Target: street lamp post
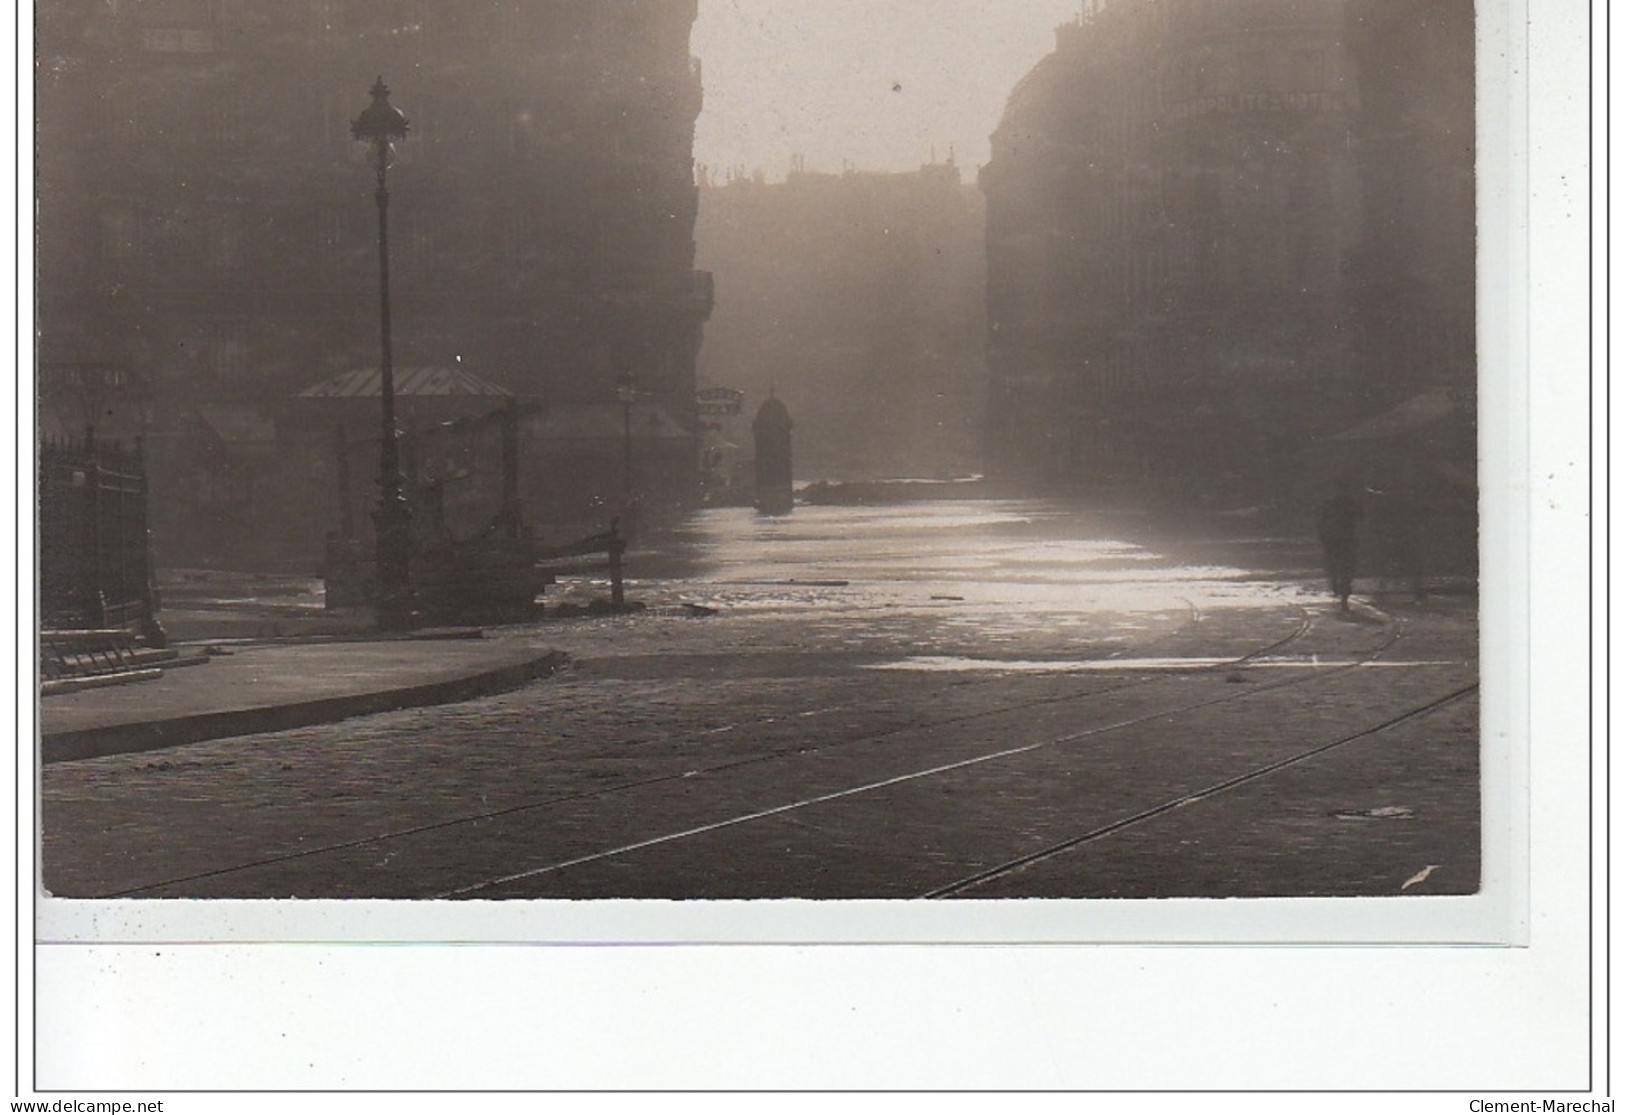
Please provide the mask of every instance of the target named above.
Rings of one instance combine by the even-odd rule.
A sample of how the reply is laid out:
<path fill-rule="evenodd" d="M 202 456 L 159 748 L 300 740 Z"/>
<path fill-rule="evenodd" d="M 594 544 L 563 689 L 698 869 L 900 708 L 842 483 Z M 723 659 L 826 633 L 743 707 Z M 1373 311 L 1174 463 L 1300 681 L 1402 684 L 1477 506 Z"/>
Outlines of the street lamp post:
<path fill-rule="evenodd" d="M 381 349 L 380 382 L 382 405 L 379 476 L 380 498 L 374 514 L 379 618 L 381 627 L 402 630 L 410 625 L 411 601 L 409 570 L 411 535 L 411 516 L 404 490 L 396 428 L 391 331 L 386 177 L 394 142 L 405 137 L 410 127 L 405 116 L 388 102 L 389 91 L 380 76 L 371 90 L 372 102 L 352 124 L 352 137 L 373 147 L 376 157 L 376 199 L 378 214 Z"/>

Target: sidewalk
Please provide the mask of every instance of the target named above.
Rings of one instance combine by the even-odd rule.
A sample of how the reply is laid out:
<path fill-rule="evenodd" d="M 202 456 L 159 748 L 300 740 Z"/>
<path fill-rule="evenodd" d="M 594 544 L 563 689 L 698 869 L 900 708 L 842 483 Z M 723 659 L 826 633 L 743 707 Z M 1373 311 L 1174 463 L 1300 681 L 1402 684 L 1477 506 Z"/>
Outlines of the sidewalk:
<path fill-rule="evenodd" d="M 391 710 L 455 702 L 518 688 L 559 668 L 567 660 L 565 654 L 516 641 L 487 639 L 471 633 L 466 637 L 248 645 L 217 653 L 205 664 L 167 670 L 160 678 L 40 698 L 41 760 L 48 763 L 149 750 L 212 739 L 283 730 Z"/>

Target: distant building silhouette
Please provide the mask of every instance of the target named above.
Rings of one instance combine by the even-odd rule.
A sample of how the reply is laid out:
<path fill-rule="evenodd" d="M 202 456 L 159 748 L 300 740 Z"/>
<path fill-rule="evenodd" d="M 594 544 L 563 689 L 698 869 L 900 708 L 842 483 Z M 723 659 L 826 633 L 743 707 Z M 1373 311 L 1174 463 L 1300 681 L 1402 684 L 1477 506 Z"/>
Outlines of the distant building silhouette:
<path fill-rule="evenodd" d="M 781 184 L 737 172 L 722 184 L 701 187 L 696 236 L 698 259 L 716 278 L 720 297 L 699 358 L 701 379 L 763 397 L 772 385 L 797 416 L 797 468 L 803 478 L 841 480 L 962 473 L 979 470 L 985 396 L 984 325 L 984 200 L 951 160 L 906 173 L 817 173 L 796 167 Z"/>
<path fill-rule="evenodd" d="M 1457 382 L 1470 381 L 1472 221 L 1471 160 L 1459 141 L 1413 160 L 1408 152 L 1472 135 L 1471 1 L 1305 0 L 1107 0 L 1058 30 L 1057 47 L 1015 89 L 980 180 L 989 205 L 990 473 L 1012 484 L 1106 496 L 1157 496 L 1232 504 L 1303 499 L 1294 489 L 1304 448 L 1390 405 L 1445 362 Z M 1418 283 L 1429 292 L 1413 312 L 1399 309 Z M 1422 253 L 1437 254 L 1446 277 L 1433 277 Z M 1416 328 L 1395 334 L 1385 323 L 1397 314 Z M 1462 58 L 1469 67 L 1465 102 L 1459 95 Z M 1420 337 L 1433 328 L 1455 342 Z"/>
<path fill-rule="evenodd" d="M 689 432 L 690 450 L 673 486 L 680 497 L 697 485 L 693 422 L 696 354 L 711 298 L 709 276 L 693 270 L 693 128 L 702 98 L 700 67 L 688 52 L 696 0 L 319 0 L 260 3 L 241 0 L 59 0 L 39 6 L 39 283 L 42 375 L 57 366 L 103 364 L 124 368 L 150 392 L 145 415 L 107 415 L 108 423 L 147 422 L 155 527 L 161 558 L 176 563 L 215 544 L 213 518 L 170 497 L 191 452 L 182 444 L 194 404 L 265 405 L 378 359 L 376 221 L 371 170 L 348 128 L 380 73 L 412 125 L 389 176 L 395 358 L 402 367 L 465 365 L 517 394 L 564 406 L 613 405 L 616 377 L 632 371 L 643 396 Z M 593 479 L 553 475 L 546 482 L 566 488 Z"/>
<path fill-rule="evenodd" d="M 793 477 L 794 471 L 791 436 L 793 423 L 785 404 L 775 396 L 770 396 L 760 407 L 753 421 L 755 485 L 755 507 L 764 514 L 781 515 L 790 513 L 794 503 Z"/>
<path fill-rule="evenodd" d="M 1388 591 L 1422 597 L 1433 587 L 1476 577 L 1478 560 L 1476 235 L 1474 10 L 1471 0 L 1348 0 L 1346 34 L 1362 96 L 1355 137 L 1367 217 L 1347 264 L 1352 301 L 1356 360 L 1362 372 L 1346 425 L 1323 446 L 1324 467 L 1358 472 L 1371 495 L 1368 544 L 1373 572 Z"/>
<path fill-rule="evenodd" d="M 1346 10 L 1347 39 L 1358 79 L 1360 102 L 1355 134 L 1366 217 L 1347 264 L 1356 312 L 1357 352 L 1362 368 L 1362 408 L 1370 414 L 1429 390 L 1447 389 L 1468 413 L 1476 397 L 1476 234 L 1474 9 L 1471 0 L 1349 0 Z"/>

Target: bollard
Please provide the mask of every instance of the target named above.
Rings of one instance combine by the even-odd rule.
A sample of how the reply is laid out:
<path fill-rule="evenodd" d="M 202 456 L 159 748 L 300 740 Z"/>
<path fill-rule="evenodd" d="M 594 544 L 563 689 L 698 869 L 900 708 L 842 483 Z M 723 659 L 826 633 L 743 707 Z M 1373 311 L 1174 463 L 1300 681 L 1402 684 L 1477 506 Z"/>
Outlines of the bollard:
<path fill-rule="evenodd" d="M 609 559 L 609 570 L 611 582 L 612 606 L 617 610 L 624 608 L 624 593 L 622 557 L 626 543 L 612 532 L 608 547 Z"/>

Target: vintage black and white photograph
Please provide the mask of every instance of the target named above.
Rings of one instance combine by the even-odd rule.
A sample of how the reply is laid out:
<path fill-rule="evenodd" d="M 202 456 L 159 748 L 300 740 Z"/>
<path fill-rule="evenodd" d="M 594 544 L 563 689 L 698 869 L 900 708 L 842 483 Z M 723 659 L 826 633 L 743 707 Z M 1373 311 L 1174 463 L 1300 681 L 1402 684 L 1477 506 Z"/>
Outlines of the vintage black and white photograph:
<path fill-rule="evenodd" d="M 35 182 L 39 884 L 53 899 L 945 899 L 1433 898 L 1482 894 L 1486 843 L 1480 689 L 1480 226 L 1474 2 L 1451 0 L 37 0 Z"/>

